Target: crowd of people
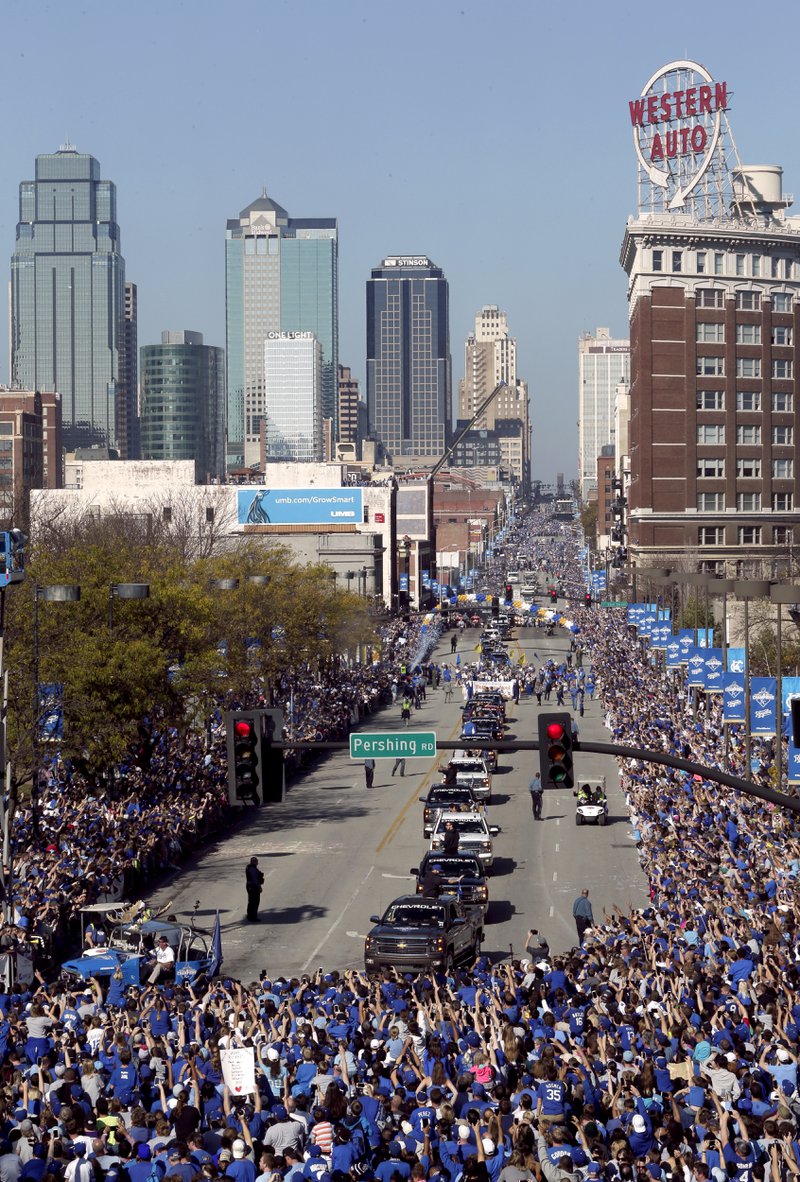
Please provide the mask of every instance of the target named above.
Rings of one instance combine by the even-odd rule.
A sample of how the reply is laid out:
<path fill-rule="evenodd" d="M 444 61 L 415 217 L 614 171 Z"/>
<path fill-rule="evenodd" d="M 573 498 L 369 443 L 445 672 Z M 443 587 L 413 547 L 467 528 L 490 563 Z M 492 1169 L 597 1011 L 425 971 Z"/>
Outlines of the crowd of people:
<path fill-rule="evenodd" d="M 288 979 L 272 964 L 254 982 L 219 981 L 121 988 L 119 982 L 75 990 L 53 975 L 0 995 L 0 1182 L 145 1182 L 232 1179 L 236 1182 L 522 1182 L 534 1178 L 554 1182 L 791 1182 L 800 1175 L 800 970 L 795 913 L 800 841 L 793 818 L 771 806 L 672 770 L 628 761 L 620 765 L 621 780 L 650 893 L 650 906 L 634 912 L 615 907 L 581 931 L 582 945 L 554 956 L 537 932 L 530 933 L 526 958 L 491 963 L 486 956 L 461 971 L 368 979 L 360 972 L 323 971 Z M 141 832 L 167 843 L 160 856 L 175 857 L 172 822 L 188 804 L 180 781 L 187 774 L 166 740 L 152 757 L 177 778 L 156 805 L 145 777 L 111 808 L 58 777 L 39 821 L 44 849 L 34 848 L 20 883 L 17 920 L 77 901 L 89 873 L 109 878 L 122 860 L 142 851 Z M 650 663 L 619 612 L 579 607 L 571 613 L 612 737 L 622 743 L 668 751 L 741 770 L 745 753 L 735 738 L 723 755 L 718 709 L 709 695 L 694 718 L 681 675 Z M 529 515 L 519 545 L 534 567 L 583 593 L 571 526 L 554 532 L 542 515 Z M 253 1054 L 256 1088 L 237 1091 L 224 1084 L 226 1052 L 241 1048 Z M 336 725 L 347 727 L 348 712 L 366 705 L 361 672 L 341 700 Z M 194 758 L 216 808 L 222 793 L 213 766 L 198 750 Z M 318 680 L 302 689 L 310 718 L 325 684 Z M 398 670 L 379 671 L 389 695 Z M 58 810 L 59 794 L 66 793 L 74 812 Z M 417 640 L 406 635 L 402 661 Z"/>

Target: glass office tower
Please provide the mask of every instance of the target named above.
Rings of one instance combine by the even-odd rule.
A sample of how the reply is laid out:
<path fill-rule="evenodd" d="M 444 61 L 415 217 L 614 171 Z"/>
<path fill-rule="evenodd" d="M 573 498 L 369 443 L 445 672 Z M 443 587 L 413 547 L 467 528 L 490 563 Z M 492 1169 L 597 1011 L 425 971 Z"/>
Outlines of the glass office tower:
<path fill-rule="evenodd" d="M 225 379 L 224 352 L 222 348 L 203 345 L 203 334 L 190 331 L 164 331 L 159 345 L 144 346 L 141 350 L 141 457 L 148 460 L 195 460 L 198 483 L 218 482 L 224 478 L 224 423 Z"/>
<path fill-rule="evenodd" d="M 322 349 L 322 415 L 336 421 L 338 358 L 338 232 L 336 218 L 293 218 L 265 193 L 226 224 L 226 249 L 227 453 L 228 468 L 259 465 L 261 450 L 261 427 L 265 415 L 264 348 L 269 332 L 313 332 Z"/>
<path fill-rule="evenodd" d="M 124 316 L 125 265 L 120 250 L 120 234 L 116 219 L 116 188 L 112 182 L 100 179 L 100 165 L 96 159 L 67 144 L 57 152 L 36 157 L 35 180 L 20 183 L 16 246 L 11 265 L 11 380 L 20 387 L 61 393 L 64 447 L 68 450 L 95 445 L 111 448 L 118 446 L 116 411 L 120 341 Z"/>
<path fill-rule="evenodd" d="M 373 269 L 367 284 L 367 401 L 371 426 L 392 458 L 402 455 L 439 456 L 444 452 L 451 419 L 451 364 L 449 334 L 449 287 L 442 270 L 424 256 L 392 256 Z"/>

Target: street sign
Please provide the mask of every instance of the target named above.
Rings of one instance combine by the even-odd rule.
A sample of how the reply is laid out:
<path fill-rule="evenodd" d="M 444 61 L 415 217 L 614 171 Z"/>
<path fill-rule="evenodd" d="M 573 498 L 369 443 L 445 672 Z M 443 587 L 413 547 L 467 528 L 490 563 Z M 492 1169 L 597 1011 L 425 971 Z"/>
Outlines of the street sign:
<path fill-rule="evenodd" d="M 627 601 L 602 601 L 600 606 L 604 608 L 618 608 L 627 607 L 628 605 Z"/>
<path fill-rule="evenodd" d="M 371 732 L 351 733 L 349 737 L 350 741 L 350 758 L 355 760 L 374 759 L 432 757 L 436 755 L 436 732 L 417 732 L 403 731 L 387 733 Z"/>

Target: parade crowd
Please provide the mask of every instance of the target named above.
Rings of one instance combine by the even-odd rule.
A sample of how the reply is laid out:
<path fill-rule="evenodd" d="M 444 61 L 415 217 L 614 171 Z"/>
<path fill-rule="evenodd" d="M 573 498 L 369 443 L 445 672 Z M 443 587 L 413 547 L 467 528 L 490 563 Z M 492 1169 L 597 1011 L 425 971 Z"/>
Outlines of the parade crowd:
<path fill-rule="evenodd" d="M 595 1182 L 791 1182 L 800 1175 L 800 970 L 795 913 L 800 837 L 790 814 L 670 769 L 625 762 L 619 770 L 651 905 L 633 913 L 615 905 L 582 933 L 582 946 L 544 959 L 543 944 L 532 940 L 526 958 L 492 963 L 485 957 L 462 971 L 370 980 L 355 970 L 286 979 L 269 963 L 258 980 L 122 988 L 119 981 L 72 990 L 55 973 L 0 997 L 0 1182 L 117 1182 L 230 1178 L 237 1182 L 407 1182 L 525 1182 Z M 37 922 L 48 908 L 77 907 L 89 873 L 108 877 L 154 842 L 161 858 L 175 858 L 185 816 L 193 815 L 198 837 L 222 808 L 222 784 L 206 752 L 173 750 L 166 737 L 150 768 L 113 807 L 56 777 L 19 888 L 16 919 Z M 713 700 L 693 716 L 681 676 L 649 662 L 618 612 L 578 607 L 574 660 L 554 675 L 554 683 L 586 670 L 616 742 L 671 751 L 706 764 L 721 761 L 721 727 Z M 543 515 L 529 515 L 522 545 L 533 567 L 582 590 L 571 527 L 547 534 Z M 254 1050 L 256 1089 L 239 1095 L 223 1084 L 221 1053 L 238 1046 Z M 347 711 L 370 705 L 362 670 L 337 701 L 334 726 L 347 727 Z M 205 777 L 207 806 L 185 790 L 190 777 Z M 318 680 L 302 688 L 312 710 L 327 696 Z M 400 672 L 387 662 L 377 675 L 389 695 Z M 741 768 L 744 752 L 735 738 L 728 748 L 728 766 Z M 525 670 L 522 683 L 537 685 L 540 670 Z M 415 637 L 392 659 L 405 665 Z"/>

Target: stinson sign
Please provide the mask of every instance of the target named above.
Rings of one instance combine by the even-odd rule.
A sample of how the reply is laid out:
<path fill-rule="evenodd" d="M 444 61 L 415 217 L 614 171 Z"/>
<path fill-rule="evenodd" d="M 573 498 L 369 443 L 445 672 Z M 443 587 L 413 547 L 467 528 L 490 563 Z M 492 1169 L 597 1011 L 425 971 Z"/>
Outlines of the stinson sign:
<path fill-rule="evenodd" d="M 654 187 L 663 191 L 666 205 L 671 209 L 681 208 L 712 165 L 721 136 L 723 114 L 728 108 L 729 94 L 727 82 L 716 82 L 703 66 L 688 60 L 678 60 L 661 67 L 646 83 L 640 96 L 628 102 L 635 148 L 641 169 Z"/>

